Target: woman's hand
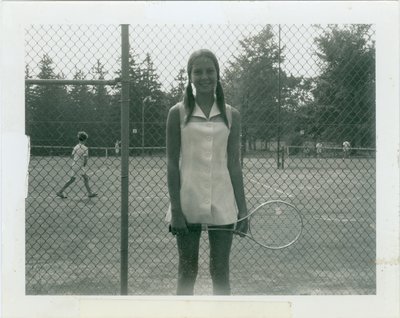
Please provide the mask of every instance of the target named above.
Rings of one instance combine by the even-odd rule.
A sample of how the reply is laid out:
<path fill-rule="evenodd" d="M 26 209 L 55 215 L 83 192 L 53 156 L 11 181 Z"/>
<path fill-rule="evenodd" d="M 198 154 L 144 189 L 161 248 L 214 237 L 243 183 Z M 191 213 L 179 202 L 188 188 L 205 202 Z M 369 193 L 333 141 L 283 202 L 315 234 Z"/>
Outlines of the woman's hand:
<path fill-rule="evenodd" d="M 183 214 L 179 213 L 174 213 L 172 214 L 171 223 L 171 232 L 173 235 L 188 234 L 189 232 L 187 227 L 185 218 L 184 218 Z"/>
<path fill-rule="evenodd" d="M 249 227 L 248 218 L 246 218 L 240 221 L 236 224 L 235 233 L 236 231 L 238 235 L 239 233 L 239 236 L 244 237 L 245 235 L 243 234 L 247 234 Z"/>

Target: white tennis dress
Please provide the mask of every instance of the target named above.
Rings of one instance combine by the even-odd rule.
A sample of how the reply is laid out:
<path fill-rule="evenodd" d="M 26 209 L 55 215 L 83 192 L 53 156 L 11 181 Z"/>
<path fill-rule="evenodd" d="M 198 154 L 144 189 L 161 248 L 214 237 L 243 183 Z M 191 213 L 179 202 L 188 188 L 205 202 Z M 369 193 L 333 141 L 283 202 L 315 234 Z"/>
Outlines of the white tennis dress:
<path fill-rule="evenodd" d="M 180 198 L 182 211 L 188 223 L 199 223 L 213 225 L 222 225 L 235 223 L 237 219 L 238 212 L 233 189 L 227 165 L 227 147 L 230 130 L 224 122 L 216 103 L 212 107 L 208 119 L 197 104 L 190 120 L 186 125 L 185 123 L 186 117 L 183 103 L 179 103 L 181 130 L 181 150 L 180 171 L 181 181 Z M 227 105 L 227 111 L 228 121 L 231 122 L 231 108 Z M 171 221 L 171 213 L 170 208 L 167 214 L 167 220 Z"/>
<path fill-rule="evenodd" d="M 87 167 L 83 166 L 84 162 L 84 157 L 88 157 L 88 147 L 82 144 L 77 144 L 74 148 L 72 152 L 73 159 L 72 162 L 72 167 L 70 177 L 75 177 L 79 175 L 84 175 L 86 172 L 86 168 Z"/>

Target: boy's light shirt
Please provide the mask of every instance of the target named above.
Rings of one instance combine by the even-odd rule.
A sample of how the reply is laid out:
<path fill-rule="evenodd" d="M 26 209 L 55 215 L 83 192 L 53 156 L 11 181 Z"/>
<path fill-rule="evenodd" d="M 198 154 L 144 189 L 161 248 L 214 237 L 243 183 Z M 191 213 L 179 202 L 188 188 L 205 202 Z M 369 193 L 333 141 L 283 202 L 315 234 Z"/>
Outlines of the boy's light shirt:
<path fill-rule="evenodd" d="M 83 162 L 84 157 L 88 157 L 88 147 L 82 144 L 78 144 L 74 147 L 73 152 L 73 158 L 74 162 L 82 161 Z"/>

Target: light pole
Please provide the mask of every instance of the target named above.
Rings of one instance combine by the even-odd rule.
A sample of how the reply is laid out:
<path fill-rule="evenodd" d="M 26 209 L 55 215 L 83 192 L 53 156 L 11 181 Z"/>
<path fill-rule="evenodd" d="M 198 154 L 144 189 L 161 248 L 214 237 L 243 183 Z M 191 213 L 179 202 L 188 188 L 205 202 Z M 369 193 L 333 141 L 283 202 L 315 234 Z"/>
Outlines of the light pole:
<path fill-rule="evenodd" d="M 283 168 L 283 152 L 281 155 L 281 145 L 280 147 L 281 141 L 281 89 L 281 61 L 280 63 L 281 55 L 281 28 L 279 23 L 278 45 L 279 52 L 278 61 L 278 114 L 277 145 L 277 167 L 278 169 Z"/>
<path fill-rule="evenodd" d="M 152 96 L 147 96 L 143 99 L 142 106 L 142 155 L 144 155 L 144 135 L 145 131 L 144 126 L 144 114 L 145 104 L 150 103 L 155 101 L 150 97 Z"/>

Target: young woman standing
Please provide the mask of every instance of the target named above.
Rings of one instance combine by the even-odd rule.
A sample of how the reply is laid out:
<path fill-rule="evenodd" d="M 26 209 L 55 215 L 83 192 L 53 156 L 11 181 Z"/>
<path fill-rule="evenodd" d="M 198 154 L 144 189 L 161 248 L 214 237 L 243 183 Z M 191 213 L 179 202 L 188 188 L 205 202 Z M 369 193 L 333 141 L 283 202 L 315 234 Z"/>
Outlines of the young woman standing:
<path fill-rule="evenodd" d="M 193 295 L 198 269 L 199 242 L 201 233 L 201 225 L 206 224 L 212 227 L 233 228 L 236 221 L 247 215 L 247 211 L 240 160 L 240 113 L 225 103 L 223 91 L 220 81 L 219 61 L 211 51 L 203 49 L 194 52 L 190 57 L 187 64 L 188 82 L 184 95 L 183 101 L 172 107 L 169 112 L 167 122 L 167 154 L 168 186 L 170 198 L 170 207 L 167 218 L 170 223 L 170 232 L 176 236 L 179 255 L 178 282 L 177 295 Z M 213 284 L 213 293 L 217 295 L 229 295 L 231 291 L 229 277 L 229 260 L 233 235 L 233 231 L 209 231 L 210 255 L 210 272 Z M 246 233 L 248 229 L 248 223 L 245 219 L 237 224 L 237 230 Z"/>

